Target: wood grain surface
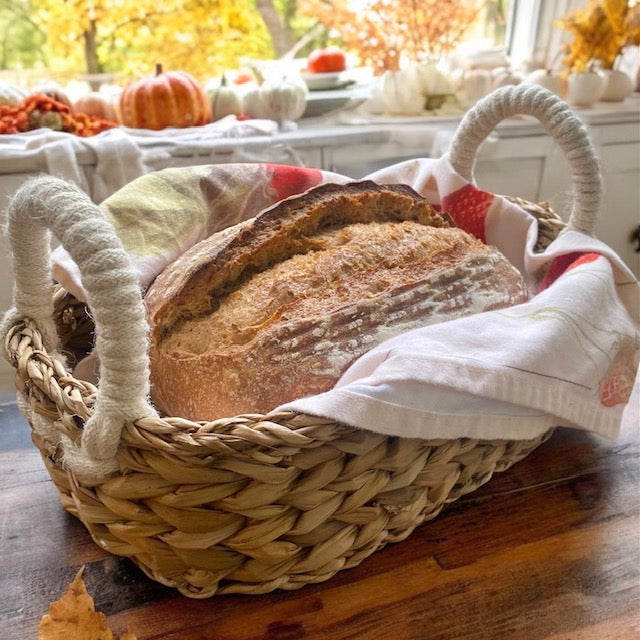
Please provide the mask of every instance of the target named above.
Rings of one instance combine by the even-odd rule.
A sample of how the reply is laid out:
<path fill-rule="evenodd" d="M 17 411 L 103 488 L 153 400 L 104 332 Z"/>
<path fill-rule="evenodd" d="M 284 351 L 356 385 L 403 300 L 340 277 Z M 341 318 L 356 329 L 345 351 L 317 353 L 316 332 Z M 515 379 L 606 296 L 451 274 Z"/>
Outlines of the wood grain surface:
<path fill-rule="evenodd" d="M 107 615 L 114 632 L 133 631 L 140 640 L 162 639 L 183 640 L 458 640 L 471 639 L 558 640 L 634 640 L 640 638 L 640 445 L 637 425 L 629 423 L 614 443 L 577 431 L 559 428 L 551 439 L 523 461 L 448 508 L 437 519 L 419 528 L 405 541 L 385 547 L 356 568 L 339 573 L 329 581 L 290 592 L 277 592 L 260 596 L 219 596 L 206 600 L 190 600 L 146 578 L 130 561 L 106 554 L 92 542 L 81 523 L 64 512 L 35 447 L 11 449 L 0 454 L 0 639 L 28 640 L 37 638 L 37 624 L 50 602 L 60 597 L 80 566 L 85 565 L 85 581 L 98 609 Z"/>

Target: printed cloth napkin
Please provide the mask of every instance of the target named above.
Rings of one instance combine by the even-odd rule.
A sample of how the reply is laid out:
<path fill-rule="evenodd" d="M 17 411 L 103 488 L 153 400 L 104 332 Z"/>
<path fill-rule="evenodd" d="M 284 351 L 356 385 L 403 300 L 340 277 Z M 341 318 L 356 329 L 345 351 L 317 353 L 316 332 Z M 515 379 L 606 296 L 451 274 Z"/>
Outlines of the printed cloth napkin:
<path fill-rule="evenodd" d="M 446 154 L 438 159 L 416 159 L 397 164 L 367 176 L 378 183 L 407 183 L 428 199 L 436 209 L 446 210 L 460 227 L 501 250 L 525 277 L 531 296 L 528 302 L 510 308 L 482 313 L 410 331 L 384 342 L 354 362 L 331 391 L 290 402 L 282 408 L 328 417 L 356 427 L 391 435 L 422 438 L 529 439 L 559 425 L 585 429 L 613 439 L 616 435 L 636 377 L 639 359 L 640 286 L 630 271 L 607 245 L 575 230 L 562 233 L 543 253 L 535 253 L 538 220 L 505 197 L 483 191 L 456 174 Z M 107 199 L 101 206 L 123 240 L 143 288 L 184 250 L 210 234 L 254 215 L 277 201 L 324 182 L 349 182 L 348 177 L 313 169 L 258 163 L 201 166 L 166 170 L 142 176 Z M 56 251 L 53 270 L 60 283 L 81 298 L 83 294 L 79 274 L 63 250 Z"/>

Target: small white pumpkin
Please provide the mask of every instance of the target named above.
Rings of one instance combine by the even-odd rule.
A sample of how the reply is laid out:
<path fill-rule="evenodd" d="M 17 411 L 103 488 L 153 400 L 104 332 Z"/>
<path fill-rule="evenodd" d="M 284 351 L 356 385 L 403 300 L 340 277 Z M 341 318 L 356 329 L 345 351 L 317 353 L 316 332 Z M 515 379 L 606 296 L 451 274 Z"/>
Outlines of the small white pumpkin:
<path fill-rule="evenodd" d="M 294 122 L 301 118 L 306 108 L 308 89 L 301 79 L 299 82 L 292 78 L 284 78 L 279 80 L 267 79 L 260 84 L 248 89 L 244 94 L 243 101 L 243 113 L 253 118 L 261 118 L 274 120 L 280 124 L 288 122 Z"/>
<path fill-rule="evenodd" d="M 568 78 L 567 99 L 568 103 L 575 106 L 586 107 L 591 106 L 600 99 L 605 91 L 607 80 L 604 74 L 597 70 L 593 69 L 582 72 L 574 72 L 570 73 Z"/>
<path fill-rule="evenodd" d="M 405 72 L 408 76 L 409 84 L 417 89 L 423 96 L 444 95 L 451 94 L 453 90 L 451 83 L 447 77 L 440 71 L 434 62 L 428 62 L 422 63 L 416 62 L 412 62 L 407 65 Z"/>
<path fill-rule="evenodd" d="M 11 106 L 16 105 L 22 101 L 26 96 L 26 92 L 18 87 L 3 80 L 0 80 L 0 105 L 7 105 Z"/>
<path fill-rule="evenodd" d="M 553 72 L 549 69 L 543 68 L 541 69 L 537 69 L 527 74 L 524 79 L 524 82 L 528 84 L 536 84 L 541 86 L 552 92 L 560 97 L 564 97 L 566 93 L 566 88 L 565 83 L 560 75 Z"/>
<path fill-rule="evenodd" d="M 463 71 L 459 78 L 458 84 L 459 88 L 463 93 L 469 103 L 474 103 L 488 94 L 492 91 L 493 79 L 491 71 L 487 69 L 477 68 Z"/>
<path fill-rule="evenodd" d="M 224 74 L 219 81 L 206 84 L 205 90 L 210 101 L 212 113 L 212 122 L 229 115 L 240 115 L 242 112 L 242 99 L 240 93 L 236 87 L 228 84 Z"/>
<path fill-rule="evenodd" d="M 73 103 L 66 90 L 61 87 L 56 81 L 48 80 L 38 84 L 30 90 L 29 95 L 43 94 L 61 103 L 73 108 Z"/>
<path fill-rule="evenodd" d="M 623 71 L 616 69 L 608 69 L 601 72 L 606 77 L 606 84 L 605 89 L 600 99 L 603 101 L 608 101 L 619 102 L 623 101 L 633 93 L 633 83 L 628 74 Z"/>
<path fill-rule="evenodd" d="M 520 75 L 516 73 L 509 67 L 500 67 L 492 70 L 492 89 L 497 89 L 505 86 L 516 85 L 520 84 L 522 79 Z"/>
<path fill-rule="evenodd" d="M 420 115 L 424 110 L 424 97 L 422 93 L 420 84 L 417 82 L 413 82 L 406 71 L 402 70 L 392 71 L 388 70 L 384 72 L 379 81 L 380 85 L 380 94 L 382 101 L 384 112 L 390 115 Z"/>

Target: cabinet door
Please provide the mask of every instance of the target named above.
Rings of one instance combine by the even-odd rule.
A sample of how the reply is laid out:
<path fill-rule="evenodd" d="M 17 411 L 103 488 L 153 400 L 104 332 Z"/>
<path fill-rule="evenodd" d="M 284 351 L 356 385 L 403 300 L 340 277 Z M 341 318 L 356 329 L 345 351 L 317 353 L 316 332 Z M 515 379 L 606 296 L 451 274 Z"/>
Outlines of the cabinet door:
<path fill-rule="evenodd" d="M 567 220 L 572 207 L 573 189 L 568 162 L 557 144 L 549 136 L 523 136 L 503 139 L 489 139 L 479 149 L 475 172 L 477 182 L 480 187 L 492 192 L 519 196 L 532 201 L 548 201 L 558 215 Z M 612 124 L 589 128 L 600 161 L 603 184 L 603 196 L 599 219 L 595 230 L 596 236 L 611 247 L 638 277 L 640 273 L 640 254 L 635 251 L 631 236 L 640 221 L 640 144 L 636 125 Z"/>
<path fill-rule="evenodd" d="M 499 194 L 520 197 L 533 202 L 541 200 L 541 185 L 545 171 L 545 166 L 551 154 L 553 141 L 545 135 L 499 138 L 491 136 L 479 147 L 475 169 L 476 182 L 480 188 Z"/>
<path fill-rule="evenodd" d="M 596 229 L 596 235 L 614 249 L 635 274 L 640 278 L 640 253 L 636 252 L 630 236 L 640 223 L 640 142 L 632 142 L 603 144 L 600 148 L 601 169 L 603 174 L 604 188 L 603 204 Z"/>

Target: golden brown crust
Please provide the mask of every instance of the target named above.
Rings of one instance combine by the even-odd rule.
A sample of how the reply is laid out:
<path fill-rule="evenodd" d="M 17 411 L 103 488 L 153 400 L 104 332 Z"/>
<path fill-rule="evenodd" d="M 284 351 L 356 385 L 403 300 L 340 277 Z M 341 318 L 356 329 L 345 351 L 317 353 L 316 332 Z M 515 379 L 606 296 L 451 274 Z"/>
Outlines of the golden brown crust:
<path fill-rule="evenodd" d="M 159 276 L 146 297 L 151 323 L 152 399 L 165 412 L 194 419 L 209 419 L 247 412 L 265 412 L 291 399 L 328 390 L 355 359 L 386 338 L 409 329 L 479 311 L 522 302 L 527 296 L 521 277 L 500 253 L 450 225 L 446 218 L 435 213 L 426 201 L 407 186 L 363 182 L 344 185 L 324 185 L 282 202 L 248 222 L 200 243 Z"/>
<path fill-rule="evenodd" d="M 428 202 L 407 185 L 379 185 L 371 181 L 361 181 L 343 185 L 328 183 L 314 188 L 301 195 L 290 197 L 265 210 L 257 217 L 206 239 L 196 245 L 162 273 L 147 293 L 146 300 L 153 324 L 163 333 L 167 328 L 172 329 L 179 317 L 197 315 L 208 311 L 206 301 L 227 288 L 248 271 L 257 271 L 300 251 L 298 240 L 314 234 L 320 229 L 334 225 L 377 220 L 413 220 L 433 226 L 448 226 L 453 224 L 450 218 L 436 213 Z M 194 306 L 197 300 L 206 307 Z"/>

